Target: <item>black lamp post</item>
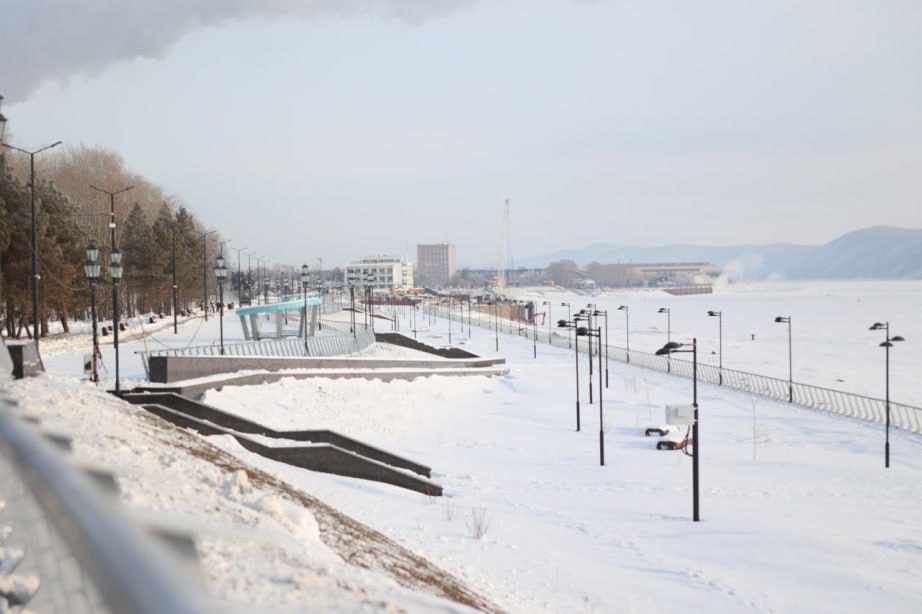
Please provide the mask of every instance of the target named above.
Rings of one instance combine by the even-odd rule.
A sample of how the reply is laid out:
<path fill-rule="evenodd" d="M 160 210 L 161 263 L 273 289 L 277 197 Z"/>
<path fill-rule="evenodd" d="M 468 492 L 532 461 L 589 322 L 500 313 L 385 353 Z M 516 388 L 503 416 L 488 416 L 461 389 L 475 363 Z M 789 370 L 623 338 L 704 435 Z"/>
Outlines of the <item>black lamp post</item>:
<path fill-rule="evenodd" d="M 115 354 L 115 391 L 117 395 L 120 391 L 119 358 L 119 347 L 118 343 L 119 335 L 119 312 L 118 287 L 123 274 L 123 269 L 121 264 L 122 254 L 117 248 L 112 248 L 110 255 L 110 273 L 113 285 L 113 338 Z"/>
<path fill-rule="evenodd" d="M 31 263 L 33 322 L 33 337 L 37 353 L 39 348 L 39 324 L 38 301 L 38 283 L 41 277 L 38 273 L 37 260 L 36 212 L 35 201 L 36 182 L 34 160 L 36 155 L 57 146 L 63 142 L 59 141 L 34 151 L 29 151 L 0 142 L 1 146 L 29 155 L 30 159 L 30 182 L 31 222 Z M 2 124 L 5 128 L 5 118 Z M 113 231 L 113 245 L 114 243 L 114 229 Z"/>
<path fill-rule="evenodd" d="M 494 296 L 494 313 L 495 335 L 495 346 L 497 353 L 499 350 L 499 338 L 498 333 L 499 329 L 498 318 L 498 307 L 499 303 L 498 298 Z"/>
<path fill-rule="evenodd" d="M 609 352 L 608 331 L 609 330 L 608 323 L 608 310 L 598 310 L 594 304 L 593 307 L 593 315 L 596 317 L 600 316 L 604 317 L 605 327 L 604 345 L 605 361 L 605 388 L 608 388 L 609 384 L 609 365 L 608 356 Z M 600 339 L 600 346 L 602 344 Z"/>
<path fill-rule="evenodd" d="M 355 339 L 357 333 L 356 332 L 355 307 L 355 283 L 356 279 L 354 275 L 351 275 L 347 278 L 350 294 L 351 327 Z"/>
<path fill-rule="evenodd" d="M 598 396 L 599 406 L 599 416 L 600 422 L 599 437 L 600 466 L 605 466 L 604 455 L 604 425 L 602 379 L 602 354 L 599 350 L 598 355 L 599 392 Z M 601 344 L 602 334 L 601 326 L 594 329 L 580 326 L 577 330 L 577 337 L 581 336 L 585 336 L 589 338 L 591 343 L 592 336 L 598 338 Z M 590 365 L 591 363 L 591 351 L 590 353 Z"/>
<path fill-rule="evenodd" d="M 308 265 L 304 264 L 301 268 L 300 281 L 302 288 L 304 305 L 303 314 L 303 319 L 305 354 L 307 356 L 308 348 L 307 311 L 307 290 L 310 283 L 310 274 Z"/>
<path fill-rule="evenodd" d="M 889 354 L 893 342 L 900 342 L 906 340 L 900 335 L 890 337 L 889 332 L 889 322 L 884 323 L 876 322 L 868 330 L 885 330 L 885 341 L 880 343 L 880 347 L 885 347 L 885 411 L 886 416 L 885 439 L 885 468 L 889 468 L 890 464 L 890 445 L 889 441 L 890 419 L 889 377 Z"/>
<path fill-rule="evenodd" d="M 789 357 L 789 402 L 793 403 L 793 391 L 792 368 L 792 346 L 791 323 L 791 316 L 786 317 L 777 316 L 774 321 L 776 323 L 788 323 Z"/>
<path fill-rule="evenodd" d="M 671 342 L 671 312 L 670 308 L 660 308 L 657 313 L 665 313 L 667 316 L 667 343 Z M 671 362 L 667 353 L 667 373 L 671 372 Z"/>
<path fill-rule="evenodd" d="M 719 378 L 719 385 L 722 385 L 722 312 L 710 310 L 707 313 L 709 317 L 717 317 L 719 325 L 719 349 L 718 353 L 719 359 L 719 372 L 718 370 Z"/>
<path fill-rule="evenodd" d="M 575 359 L 576 398 L 576 432 L 580 431 L 580 398 L 579 383 L 578 350 L 578 337 L 574 353 Z M 576 317 L 570 320 L 559 320 L 557 324 L 558 328 L 562 328 L 573 329 L 577 327 L 582 318 L 578 314 Z"/>
<path fill-rule="evenodd" d="M 587 337 L 588 345 L 588 353 L 589 375 L 588 381 L 589 397 L 589 404 L 593 404 L 593 386 L 592 382 L 593 372 L 593 354 L 592 335 L 583 335 Z M 589 330 L 593 330 L 592 317 L 592 313 L 585 309 L 581 309 L 576 316 L 587 321 Z M 579 335 L 579 331 L 577 328 L 577 335 Z"/>
<path fill-rule="evenodd" d="M 3 136 L 7 122 L 7 118 L 0 112 L 0 141 L 2 141 Z M 2 106 L 3 96 L 0 94 L 0 109 Z"/>
<path fill-rule="evenodd" d="M 204 318 L 206 323 L 208 319 L 208 309 L 207 278 L 207 236 L 215 232 L 213 229 L 212 231 L 202 232 L 203 248 L 203 296 Z"/>
<path fill-rule="evenodd" d="M 573 319 L 571 313 L 571 304 L 568 302 L 561 302 L 561 307 L 566 306 L 568 311 L 568 315 L 567 320 L 569 321 Z M 568 327 L 568 348 L 572 347 L 571 338 L 571 333 Z"/>
<path fill-rule="evenodd" d="M 668 355 L 673 353 L 692 352 L 693 372 L 693 411 L 692 438 L 693 452 L 692 456 L 693 464 L 693 521 L 698 522 L 700 518 L 699 495 L 699 444 L 700 438 L 698 426 L 699 420 L 697 397 L 697 342 L 694 338 L 690 344 L 683 344 L 675 342 L 669 342 L 654 354 L 659 355 Z M 680 349 L 690 345 L 690 349 Z"/>
<path fill-rule="evenodd" d="M 548 340 L 549 344 L 552 344 L 552 328 L 551 326 L 553 321 L 552 316 L 552 301 L 543 301 L 542 304 L 547 306 L 547 315 L 546 315 L 548 322 Z"/>
<path fill-rule="evenodd" d="M 220 354 L 224 356 L 223 327 L 223 312 L 224 310 L 223 287 L 227 274 L 227 269 L 225 265 L 225 261 L 223 255 L 219 255 L 216 260 L 215 274 L 219 290 L 219 318 L 220 340 Z"/>
<path fill-rule="evenodd" d="M 93 340 L 92 345 L 92 381 L 98 384 L 98 376 L 97 357 L 99 353 L 98 343 L 97 328 L 96 285 L 100 274 L 101 266 L 98 260 L 99 255 L 99 251 L 95 243 L 91 241 L 86 249 L 86 260 L 84 266 L 85 274 L 89 282 L 91 290 L 91 308 Z"/>
<path fill-rule="evenodd" d="M 537 313 L 535 308 L 532 319 L 533 329 L 532 334 L 533 338 L 533 358 L 537 359 Z"/>
<path fill-rule="evenodd" d="M 622 305 L 617 308 L 625 312 L 625 318 L 626 326 L 625 324 L 626 344 L 626 363 L 630 363 L 630 356 L 629 333 L 629 307 L 626 305 Z"/>
<path fill-rule="evenodd" d="M 365 278 L 366 309 L 367 317 L 371 327 L 372 332 L 374 332 L 374 309 L 372 303 L 373 289 L 373 285 L 376 280 L 376 277 L 374 273 L 368 273 Z"/>

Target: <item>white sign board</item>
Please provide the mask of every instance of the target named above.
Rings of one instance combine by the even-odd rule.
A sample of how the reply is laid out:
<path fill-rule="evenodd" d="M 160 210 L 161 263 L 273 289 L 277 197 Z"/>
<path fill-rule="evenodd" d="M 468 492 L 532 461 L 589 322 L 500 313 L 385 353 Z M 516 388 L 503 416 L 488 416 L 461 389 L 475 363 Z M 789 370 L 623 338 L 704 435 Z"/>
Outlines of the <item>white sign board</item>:
<path fill-rule="evenodd" d="M 665 405 L 665 419 L 667 424 L 676 425 L 688 425 L 694 423 L 694 405 Z"/>

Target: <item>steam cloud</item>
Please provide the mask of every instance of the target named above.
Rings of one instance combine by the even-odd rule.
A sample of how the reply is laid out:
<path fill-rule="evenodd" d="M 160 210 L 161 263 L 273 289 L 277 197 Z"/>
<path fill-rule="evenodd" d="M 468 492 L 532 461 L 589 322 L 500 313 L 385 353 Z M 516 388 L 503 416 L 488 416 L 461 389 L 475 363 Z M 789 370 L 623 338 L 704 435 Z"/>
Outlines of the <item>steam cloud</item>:
<path fill-rule="evenodd" d="M 473 4 L 477 0 L 185 0 L 99 0 L 79 3 L 72 0 L 0 0 L 0 92 L 10 102 L 22 101 L 46 79 L 65 80 L 74 73 L 98 74 L 112 64 L 137 58 L 162 58 L 171 46 L 186 35 L 198 29 L 251 18 L 291 17 L 308 19 L 324 15 L 344 15 L 369 14 L 415 24 L 449 13 L 461 7 Z"/>

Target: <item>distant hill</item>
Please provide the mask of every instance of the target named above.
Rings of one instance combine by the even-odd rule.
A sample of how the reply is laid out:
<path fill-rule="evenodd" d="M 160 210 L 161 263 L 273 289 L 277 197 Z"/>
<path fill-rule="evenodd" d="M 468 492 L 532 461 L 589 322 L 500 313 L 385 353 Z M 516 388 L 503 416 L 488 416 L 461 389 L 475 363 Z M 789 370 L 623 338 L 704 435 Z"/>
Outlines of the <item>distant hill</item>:
<path fill-rule="evenodd" d="M 516 260 L 516 266 L 542 267 L 553 261 L 568 259 L 582 265 L 595 261 L 600 263 L 706 261 L 718 265 L 731 278 L 756 280 L 775 278 L 798 280 L 815 279 L 922 279 L 922 230 L 879 226 L 851 232 L 824 245 L 814 246 L 781 243 L 764 245 L 708 246 L 678 244 L 655 247 L 643 247 L 608 244 L 594 244 L 580 249 L 560 251 L 543 256 Z"/>

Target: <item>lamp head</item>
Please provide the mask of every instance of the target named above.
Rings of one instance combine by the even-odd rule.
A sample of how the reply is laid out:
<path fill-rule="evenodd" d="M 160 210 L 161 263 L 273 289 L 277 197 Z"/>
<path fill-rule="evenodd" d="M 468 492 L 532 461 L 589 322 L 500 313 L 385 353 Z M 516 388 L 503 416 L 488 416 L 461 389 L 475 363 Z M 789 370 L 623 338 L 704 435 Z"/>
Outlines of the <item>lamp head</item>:
<path fill-rule="evenodd" d="M 657 355 L 664 355 L 672 353 L 676 351 L 684 345 L 677 342 L 669 342 L 661 348 L 654 353 Z"/>
<path fill-rule="evenodd" d="M 878 330 L 885 329 L 886 325 L 880 322 L 876 322 L 867 330 Z"/>
<path fill-rule="evenodd" d="M 627 311 L 628 310 L 628 306 L 626 305 L 622 305 L 618 307 L 618 310 L 623 310 Z"/>
<path fill-rule="evenodd" d="M 568 321 L 562 319 L 557 321 L 557 327 L 561 328 L 565 328 L 568 327 Z"/>
<path fill-rule="evenodd" d="M 89 261 L 98 262 L 99 251 L 94 241 L 90 241 L 86 248 L 86 259 Z"/>
<path fill-rule="evenodd" d="M 707 312 L 708 316 L 714 317 L 717 316 L 721 316 L 721 312 L 720 311 L 716 311 L 710 310 Z"/>
<path fill-rule="evenodd" d="M 904 337 L 898 335 L 893 337 L 892 338 L 891 336 L 890 341 L 897 342 L 905 341 Z"/>
<path fill-rule="evenodd" d="M 774 320 L 775 323 L 786 323 L 790 321 L 790 317 L 777 316 Z"/>
<path fill-rule="evenodd" d="M 577 327 L 576 332 L 577 336 L 587 336 L 590 330 L 586 327 Z"/>
<path fill-rule="evenodd" d="M 658 313 L 669 313 L 671 309 L 663 307 L 665 308 L 660 308 L 658 311 Z"/>

